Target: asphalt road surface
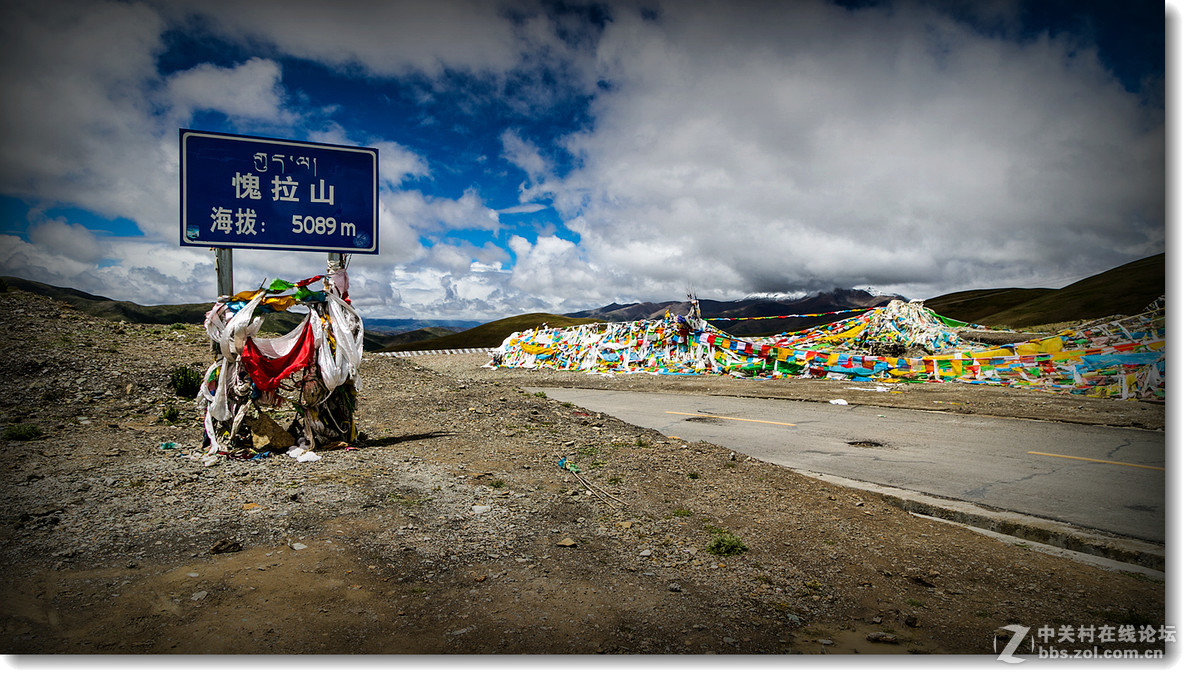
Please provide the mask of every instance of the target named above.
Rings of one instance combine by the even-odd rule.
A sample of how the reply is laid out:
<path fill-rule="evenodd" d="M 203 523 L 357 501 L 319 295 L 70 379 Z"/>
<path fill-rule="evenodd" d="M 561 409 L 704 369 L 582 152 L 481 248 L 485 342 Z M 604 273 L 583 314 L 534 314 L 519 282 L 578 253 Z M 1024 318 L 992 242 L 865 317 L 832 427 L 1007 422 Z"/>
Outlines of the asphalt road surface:
<path fill-rule="evenodd" d="M 688 441 L 705 441 L 789 468 L 904 489 L 1050 519 L 1158 543 L 1165 542 L 1165 438 L 1163 432 L 883 408 L 763 399 L 553 388 L 528 389 Z"/>

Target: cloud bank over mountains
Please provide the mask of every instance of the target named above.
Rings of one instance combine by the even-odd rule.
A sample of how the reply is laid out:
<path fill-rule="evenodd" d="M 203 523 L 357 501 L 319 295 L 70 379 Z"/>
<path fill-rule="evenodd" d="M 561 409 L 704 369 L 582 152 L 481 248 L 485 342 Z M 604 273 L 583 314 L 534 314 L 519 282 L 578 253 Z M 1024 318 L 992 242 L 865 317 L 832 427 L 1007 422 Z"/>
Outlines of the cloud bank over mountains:
<path fill-rule="evenodd" d="M 1165 249 L 1166 155 L 1161 41 L 1147 66 L 1107 47 L 1112 25 L 1146 26 L 1123 15 L 1088 15 L 1088 3 L 1059 3 L 1073 12 L 1036 21 L 1031 3 L 622 2 L 598 3 L 460 0 L 449 2 L 8 2 L 0 12 L 0 84 L 3 94 L 0 158 L 0 272 L 146 304 L 210 300 L 216 293 L 211 252 L 179 246 L 178 129 L 195 128 L 379 148 L 381 253 L 351 258 L 352 297 L 368 316 L 492 319 L 522 312 L 582 310 L 611 302 L 679 299 L 689 288 L 712 299 L 860 287 L 920 298 L 962 289 L 1004 286 L 1056 286 Z M 265 277 L 301 278 L 324 270 L 323 254 L 236 250 L 235 288 L 254 288 Z"/>

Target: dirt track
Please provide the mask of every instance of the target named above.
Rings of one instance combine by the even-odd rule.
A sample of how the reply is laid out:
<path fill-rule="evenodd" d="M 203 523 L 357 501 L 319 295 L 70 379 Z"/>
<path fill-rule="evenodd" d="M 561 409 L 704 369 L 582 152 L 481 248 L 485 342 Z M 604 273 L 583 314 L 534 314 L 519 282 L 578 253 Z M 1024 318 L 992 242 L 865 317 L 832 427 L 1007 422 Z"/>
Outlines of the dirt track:
<path fill-rule="evenodd" d="M 300 463 L 281 455 L 253 461 L 225 460 L 207 469 L 192 457 L 202 435 L 189 403 L 166 389 L 167 373 L 176 363 L 203 366 L 211 359 L 200 328 L 145 327 L 96 321 L 50 300 L 22 293 L 0 293 L 0 324 L 13 340 L 0 383 L 1 427 L 27 422 L 45 430 L 38 440 L 1 440 L 4 526 L 0 530 L 0 590 L 4 653 L 925 653 L 992 654 L 997 629 L 1005 625 L 1137 628 L 1169 626 L 1164 583 L 1094 568 L 907 514 L 866 493 L 833 486 L 706 444 L 688 444 L 520 391 L 523 385 L 568 381 L 557 374 L 483 370 L 481 357 L 404 360 L 369 356 L 362 370 L 358 417 L 369 438 L 351 450 L 324 451 L 318 462 Z M 932 385 L 857 399 L 828 384 L 684 379 L 670 382 L 687 393 L 759 392 L 776 397 L 895 404 L 939 410 L 1162 428 L 1162 405 L 1054 396 L 1030 391 Z M 572 383 L 624 388 L 662 388 L 658 377 L 576 378 Z M 721 533 L 737 536 L 748 549 L 739 555 L 717 556 L 706 549 Z M 1102 648 L 1173 649 L 1158 638 L 1106 642 Z M 175 424 L 159 418 L 168 405 L 186 411 Z M 558 466 L 563 459 L 580 467 L 579 477 Z"/>

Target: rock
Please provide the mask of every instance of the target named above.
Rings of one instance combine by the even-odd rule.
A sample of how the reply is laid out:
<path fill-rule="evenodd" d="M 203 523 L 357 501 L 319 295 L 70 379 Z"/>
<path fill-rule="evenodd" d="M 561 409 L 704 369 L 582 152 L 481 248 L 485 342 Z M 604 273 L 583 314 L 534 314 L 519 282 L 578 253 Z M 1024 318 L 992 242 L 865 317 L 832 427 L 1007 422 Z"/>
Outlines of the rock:
<path fill-rule="evenodd" d="M 295 439 L 281 427 L 268 415 L 264 413 L 249 419 L 247 424 L 251 433 L 252 446 L 257 451 L 270 450 L 279 452 L 284 451 L 295 444 Z"/>
<path fill-rule="evenodd" d="M 563 539 L 557 543 L 558 546 L 567 547 L 572 547 L 576 546 L 576 542 L 569 537 Z"/>
<path fill-rule="evenodd" d="M 192 595 L 191 598 L 194 601 L 199 601 L 205 599 L 209 592 L 202 590 Z"/>
<path fill-rule="evenodd" d="M 221 539 L 211 546 L 208 553 L 217 554 L 231 553 L 243 550 L 242 549 L 242 545 L 238 542 L 227 539 Z"/>
<path fill-rule="evenodd" d="M 487 505 L 472 505 L 471 508 L 472 513 L 478 515 L 485 514 L 491 510 L 491 506 Z"/>
<path fill-rule="evenodd" d="M 652 553 L 650 549 L 645 549 L 645 550 L 640 551 L 639 556 L 644 557 L 648 557 L 652 555 Z"/>
<path fill-rule="evenodd" d="M 290 544 L 291 549 L 299 551 L 308 548 L 305 544 L 297 542 Z"/>
<path fill-rule="evenodd" d="M 866 637 L 867 641 L 879 643 L 898 644 L 898 638 L 893 634 L 882 632 L 871 632 Z"/>
<path fill-rule="evenodd" d="M 682 592 L 682 586 L 677 583 L 672 583 L 667 586 L 668 591 L 673 592 Z"/>

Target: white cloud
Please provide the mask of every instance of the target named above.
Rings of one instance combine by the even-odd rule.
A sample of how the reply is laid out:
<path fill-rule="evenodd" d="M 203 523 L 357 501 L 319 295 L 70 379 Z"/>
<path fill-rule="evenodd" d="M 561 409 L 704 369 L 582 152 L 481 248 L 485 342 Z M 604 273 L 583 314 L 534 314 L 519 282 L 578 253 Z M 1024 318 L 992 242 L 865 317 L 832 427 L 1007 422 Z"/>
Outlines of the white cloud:
<path fill-rule="evenodd" d="M 96 261 L 102 253 L 101 246 L 91 231 L 79 224 L 69 224 L 60 220 L 55 220 L 41 223 L 31 228 L 30 235 L 30 242 L 51 253 L 57 253 L 80 263 L 91 263 Z"/>
<path fill-rule="evenodd" d="M 392 141 L 375 141 L 368 143 L 368 147 L 377 148 L 379 153 L 379 171 L 381 183 L 388 187 L 397 188 L 406 181 L 428 176 L 429 172 L 428 164 L 423 157 L 410 149 Z"/>
<path fill-rule="evenodd" d="M 563 216 L 583 218 L 583 248 L 595 263 L 675 289 L 659 297 L 677 296 L 701 272 L 707 289 L 724 292 L 788 291 L 885 281 L 920 293 L 969 284 L 983 265 L 989 265 L 988 286 L 1007 275 L 1098 271 L 1163 248 L 1163 127 L 1099 65 L 1094 52 L 1046 36 L 1025 45 L 989 38 L 921 6 L 900 3 L 890 10 L 866 8 L 853 12 L 819 4 L 666 3 L 656 23 L 625 12 L 606 31 L 597 52 L 603 75 L 615 86 L 594 99 L 595 126 L 569 141 L 583 166 L 565 178 L 536 183 L 527 195 L 552 194 Z M 515 159 L 537 159 L 524 149 Z"/>
<path fill-rule="evenodd" d="M 48 2 L 40 3 L 6 3 L 0 18 L 0 79 L 4 91 L 0 107 L 0 194 L 73 204 L 107 216 L 160 220 L 170 215 L 156 209 L 172 185 L 167 173 L 177 153 L 168 158 L 159 143 L 164 130 L 147 114 L 146 93 L 157 77 L 153 56 L 161 49 L 162 20 L 145 6 L 113 2 Z"/>
<path fill-rule="evenodd" d="M 236 67 L 224 68 L 209 64 L 202 64 L 185 71 L 171 75 L 166 84 L 167 98 L 177 112 L 178 119 L 186 122 L 195 111 L 210 110 L 221 112 L 235 119 L 269 121 L 275 124 L 287 124 L 296 118 L 282 106 L 284 94 L 281 82 L 281 69 L 275 62 L 260 58 L 253 58 Z"/>
<path fill-rule="evenodd" d="M 523 138 L 517 133 L 510 129 L 503 132 L 501 138 L 504 153 L 504 158 L 519 168 L 534 182 L 541 182 L 545 177 L 549 165 L 534 145 Z"/>
<path fill-rule="evenodd" d="M 492 231 L 498 230 L 500 226 L 498 212 L 488 207 L 475 189 L 467 189 L 458 199 L 430 197 L 419 191 L 403 190 L 385 194 L 381 201 L 395 217 L 402 218 L 405 224 L 423 233 L 439 233 L 454 229 L 482 229 Z"/>
<path fill-rule="evenodd" d="M 289 54 L 343 67 L 360 65 L 375 74 L 401 76 L 416 72 L 439 77 L 445 68 L 473 72 L 505 72 L 519 65 L 522 49 L 509 22 L 501 14 L 505 6 L 486 0 L 378 2 L 374 0 L 343 0 L 333 3 L 316 0 L 257 0 L 251 3 L 240 0 L 209 0 L 186 9 L 209 17 L 222 31 L 245 40 L 265 40 Z M 171 3 L 165 4 L 165 11 L 173 11 Z"/>
<path fill-rule="evenodd" d="M 497 211 L 500 214 L 529 214 L 539 212 L 548 208 L 549 206 L 538 203 L 526 203 L 520 205 L 504 208 Z"/>

